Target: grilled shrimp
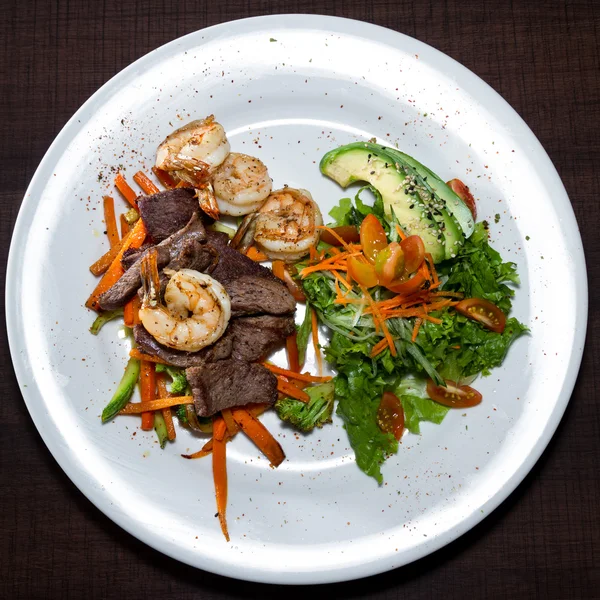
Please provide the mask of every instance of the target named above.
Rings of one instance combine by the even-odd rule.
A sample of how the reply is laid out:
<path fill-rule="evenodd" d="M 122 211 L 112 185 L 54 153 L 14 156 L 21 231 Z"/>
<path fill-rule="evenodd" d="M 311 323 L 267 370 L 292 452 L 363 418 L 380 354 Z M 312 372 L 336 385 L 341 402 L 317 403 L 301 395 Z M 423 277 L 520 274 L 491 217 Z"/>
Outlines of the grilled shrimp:
<path fill-rule="evenodd" d="M 165 171 L 171 172 L 181 180 L 196 186 L 206 181 L 212 173 L 227 157 L 231 149 L 223 127 L 211 115 L 204 119 L 193 121 L 171 133 L 157 148 L 156 167 Z"/>
<path fill-rule="evenodd" d="M 318 243 L 321 234 L 317 228 L 323 224 L 322 216 L 319 208 L 308 191 L 302 189 L 284 188 L 272 192 L 258 212 L 254 224 L 254 239 L 258 246 L 269 258 L 290 261 L 296 261 L 308 253 L 310 248 Z"/>
<path fill-rule="evenodd" d="M 184 269 L 177 271 L 165 269 L 164 273 L 170 276 L 164 295 L 164 305 L 160 303 L 160 283 L 156 261 L 156 251 L 150 251 L 142 259 L 141 272 L 144 291 L 142 305 L 139 311 L 139 318 L 143 326 L 159 343 L 177 350 L 194 352 L 213 343 L 222 336 L 228 325 L 231 313 L 230 299 L 221 284 L 208 275 L 191 269 Z"/>
<path fill-rule="evenodd" d="M 226 215 L 237 216 L 248 214 L 259 209 L 263 202 L 269 195 L 272 189 L 272 181 L 268 174 L 266 166 L 257 158 L 243 154 L 232 152 L 219 167 L 213 177 L 212 183 L 220 212 Z"/>

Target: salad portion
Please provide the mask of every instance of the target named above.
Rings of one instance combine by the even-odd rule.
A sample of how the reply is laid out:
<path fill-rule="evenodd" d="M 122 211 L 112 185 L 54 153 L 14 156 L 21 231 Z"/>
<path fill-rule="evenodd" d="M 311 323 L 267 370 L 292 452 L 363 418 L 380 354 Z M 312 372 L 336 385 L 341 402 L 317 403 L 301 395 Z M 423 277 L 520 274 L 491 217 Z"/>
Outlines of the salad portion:
<path fill-rule="evenodd" d="M 95 336 L 109 319 L 122 318 L 132 349 L 122 380 L 101 415 L 104 423 L 120 415 L 141 415 L 141 429 L 155 430 L 162 449 L 177 436 L 175 423 L 208 440 L 185 459 L 212 457 L 217 510 L 223 534 L 229 540 L 226 517 L 227 495 L 226 446 L 240 431 L 249 437 L 276 468 L 285 460 L 284 450 L 258 417 L 271 408 L 284 421 L 303 433 L 331 424 L 334 409 L 342 419 L 359 468 L 382 483 L 381 464 L 397 451 L 403 434 L 419 434 L 421 421 L 441 423 L 449 409 L 473 407 L 484 400 L 472 385 L 476 377 L 501 364 L 512 342 L 527 329 L 509 314 L 517 276 L 515 264 L 504 262 L 489 243 L 486 222 L 477 223 L 475 202 L 466 185 L 455 179 L 446 183 L 416 160 L 396 149 L 369 142 L 356 142 L 330 151 L 321 159 L 320 171 L 344 187 L 356 181 L 365 183 L 352 198 L 344 198 L 329 212 L 333 221 L 325 226 L 319 206 L 308 190 L 285 187 L 274 191 L 266 166 L 256 158 L 231 151 L 224 128 L 211 117 L 191 123 L 172 133 L 159 145 L 154 170 L 156 182 L 140 171 L 132 177 L 143 193 L 138 195 L 119 173 L 114 184 L 130 206 L 117 223 L 114 199 L 104 197 L 104 213 L 110 250 L 89 268 L 100 280 L 85 305 L 99 314 L 90 329 Z M 268 355 L 285 346 L 288 362 L 285 367 L 272 364 Z M 307 350 L 312 342 L 318 373 L 308 373 L 304 368 Z M 304 305 L 302 322 L 295 326 L 297 304 Z M 141 401 L 131 401 L 138 385 Z M 325 360 L 335 375 L 325 375 Z"/>

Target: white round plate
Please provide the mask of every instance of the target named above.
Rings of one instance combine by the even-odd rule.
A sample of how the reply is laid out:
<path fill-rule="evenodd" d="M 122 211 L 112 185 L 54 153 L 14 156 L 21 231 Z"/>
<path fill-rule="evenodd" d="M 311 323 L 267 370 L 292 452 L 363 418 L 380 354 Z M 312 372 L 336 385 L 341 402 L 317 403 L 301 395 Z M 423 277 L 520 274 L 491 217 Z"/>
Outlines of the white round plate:
<path fill-rule="evenodd" d="M 424 556 L 462 535 L 499 505 L 531 469 L 557 427 L 573 387 L 581 357 L 587 318 L 586 272 L 580 236 L 567 195 L 552 163 L 530 130 L 503 99 L 475 75 L 445 55 L 409 37 L 365 23 L 320 16 L 288 15 L 256 18 L 223 24 L 182 37 L 137 61 L 107 83 L 68 122 L 43 159 L 27 191 L 14 232 L 8 266 L 6 314 L 13 362 L 27 407 L 48 448 L 71 479 L 102 512 L 132 534 L 163 553 L 200 568 L 235 578 L 276 583 L 320 583 L 352 579 L 392 569 Z M 485 402 L 469 411 L 453 410 L 440 426 L 424 424 L 421 436 L 406 435 L 398 453 L 384 464 L 382 487 L 359 471 L 340 422 L 305 437 L 281 426 L 273 413 L 265 416 L 266 425 L 277 434 L 289 458 L 276 471 L 242 435 L 228 446 L 230 544 L 223 540 L 216 517 L 210 460 L 184 461 L 179 455 L 204 443 L 185 430 L 161 452 L 153 432 L 141 432 L 138 418 L 122 417 L 102 426 L 99 416 L 122 373 L 129 347 L 113 321 L 96 338 L 87 332 L 94 316 L 82 305 L 96 282 L 87 267 L 106 250 L 101 207 L 102 194 L 115 193 L 111 182 L 117 168 L 129 178 L 141 168 L 149 172 L 158 143 L 176 126 L 212 113 L 226 128 L 233 150 L 254 154 L 267 164 L 275 184 L 309 188 L 325 213 L 346 193 L 319 173 L 318 162 L 325 152 L 341 144 L 373 137 L 415 156 L 446 179 L 461 177 L 477 196 L 480 217 L 489 220 L 493 245 L 519 268 L 522 282 L 512 312 L 532 330 L 512 347 L 503 366 L 477 383 Z"/>

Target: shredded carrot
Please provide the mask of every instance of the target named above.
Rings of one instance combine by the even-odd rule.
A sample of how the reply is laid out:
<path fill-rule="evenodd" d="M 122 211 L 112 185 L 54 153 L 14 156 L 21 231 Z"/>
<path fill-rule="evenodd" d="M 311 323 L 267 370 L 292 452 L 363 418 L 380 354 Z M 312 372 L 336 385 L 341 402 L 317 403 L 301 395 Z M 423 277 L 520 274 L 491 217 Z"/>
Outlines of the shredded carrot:
<path fill-rule="evenodd" d="M 148 178 L 146 174 L 139 170 L 133 177 L 134 181 L 139 185 L 146 194 L 156 194 L 160 191 L 156 185 Z"/>
<path fill-rule="evenodd" d="M 384 337 L 378 342 L 374 345 L 371 352 L 371 356 L 372 358 L 376 356 L 386 349 L 388 346 L 388 340 Z"/>
<path fill-rule="evenodd" d="M 423 321 L 423 319 L 421 318 L 417 318 L 414 326 L 411 338 L 411 341 L 414 343 L 416 341 L 419 330 Z"/>
<path fill-rule="evenodd" d="M 316 264 L 305 268 L 300 272 L 300 276 L 303 278 L 311 273 L 324 270 L 331 270 L 333 269 L 346 271 L 347 269 L 343 261 L 352 256 L 358 256 L 362 253 L 359 251 L 348 253 L 350 254 L 345 253 L 339 256 L 335 256 L 327 258 Z"/>
<path fill-rule="evenodd" d="M 129 353 L 129 356 L 137 359 L 161 364 L 170 365 L 170 363 L 156 356 L 151 355 L 144 353 L 140 351 L 136 348 L 132 348 Z"/>
<path fill-rule="evenodd" d="M 140 390 L 142 403 L 150 403 L 156 399 L 156 385 L 155 366 L 153 362 L 141 361 L 140 366 Z M 142 414 L 142 430 L 149 431 L 154 427 L 154 413 L 151 411 L 144 411 Z"/>
<path fill-rule="evenodd" d="M 125 238 L 127 234 L 128 234 L 130 230 L 130 226 L 126 219 L 124 214 L 120 214 L 120 218 L 121 238 Z"/>
<path fill-rule="evenodd" d="M 422 319 L 436 324 L 441 324 L 442 322 L 442 320 L 438 318 L 432 317 L 429 315 L 424 315 L 423 314 Z"/>
<path fill-rule="evenodd" d="M 227 497 L 227 481 L 226 458 L 226 440 L 225 436 L 226 430 L 226 424 L 222 417 L 214 417 L 213 422 L 213 444 L 212 459 L 213 475 L 218 516 L 222 532 L 226 540 L 230 541 L 228 532 L 226 519 Z"/>
<path fill-rule="evenodd" d="M 224 409 L 221 411 L 221 415 L 226 424 L 227 430 L 229 437 L 234 437 L 239 430 L 239 428 L 234 419 L 232 414 L 231 409 Z"/>
<path fill-rule="evenodd" d="M 97 309 L 99 296 L 109 289 L 120 278 L 124 271 L 120 261 L 123 254 L 128 248 L 139 248 L 143 243 L 146 237 L 146 229 L 141 219 L 139 219 L 132 230 L 124 240 L 118 252 L 110 266 L 86 302 L 86 307 L 93 309 Z"/>
<path fill-rule="evenodd" d="M 287 396 L 294 398 L 303 402 L 308 402 L 310 399 L 307 393 L 285 380 L 281 376 L 277 376 L 277 387 L 278 391 Z"/>
<path fill-rule="evenodd" d="M 316 229 L 318 229 L 326 231 L 330 233 L 334 238 L 338 240 L 343 247 L 349 252 L 351 252 L 351 246 L 336 232 L 333 229 L 326 226 L 317 226 Z"/>
<path fill-rule="evenodd" d="M 464 298 L 464 294 L 460 292 L 448 291 L 444 290 L 442 291 L 432 292 L 430 295 L 434 297 L 448 297 L 457 298 L 461 299 Z"/>
<path fill-rule="evenodd" d="M 137 203 L 137 195 L 134 191 L 129 185 L 121 173 L 117 173 L 116 177 L 114 182 L 116 187 L 126 200 L 130 203 L 133 208 L 138 208 Z"/>
<path fill-rule="evenodd" d="M 167 430 L 167 436 L 170 441 L 176 439 L 176 431 L 174 425 L 171 409 L 172 408 L 168 407 L 162 409 L 161 412 L 163 416 Z M 162 373 L 157 375 L 156 385 L 157 385 L 158 394 L 162 397 L 168 397 L 172 394 L 168 392 L 165 379 L 165 374 Z"/>
<path fill-rule="evenodd" d="M 117 225 L 115 212 L 114 199 L 109 196 L 103 196 L 103 202 L 104 218 L 106 227 L 106 231 L 111 248 L 116 246 L 120 240 Z"/>
<path fill-rule="evenodd" d="M 118 413 L 122 415 L 131 414 L 139 414 L 145 412 L 153 411 L 181 404 L 193 404 L 193 396 L 178 396 L 180 397 L 161 398 L 149 402 L 129 403 Z"/>
<path fill-rule="evenodd" d="M 333 270 L 332 273 L 336 279 L 345 285 L 348 291 L 349 291 L 353 289 L 353 287 L 342 275 L 337 272 L 337 270 Z"/>
<path fill-rule="evenodd" d="M 246 410 L 242 408 L 232 409 L 232 414 L 235 421 L 243 431 L 256 445 L 265 455 L 275 468 L 285 459 L 285 455 L 280 445 L 262 423 Z"/>
<path fill-rule="evenodd" d="M 269 363 L 264 361 L 263 365 L 275 374 L 282 375 L 291 379 L 295 379 L 311 383 L 321 383 L 331 381 L 333 377 L 327 376 L 322 377 L 318 376 L 314 376 L 307 373 L 299 373 L 288 370 Z"/>
<path fill-rule="evenodd" d="M 168 172 L 158 168 L 154 166 L 152 170 L 154 174 L 164 187 L 171 189 L 175 187 L 176 183 Z"/>
<path fill-rule="evenodd" d="M 456 345 L 454 346 L 450 346 L 454 349 L 460 349 L 461 347 L 460 345 Z"/>
<path fill-rule="evenodd" d="M 246 256 L 252 260 L 256 262 L 263 262 L 269 260 L 268 256 L 264 253 L 256 248 L 254 245 L 251 245 L 246 252 Z"/>
<path fill-rule="evenodd" d="M 311 318 L 312 340 L 319 375 L 321 376 L 323 371 L 323 365 L 322 354 L 319 345 L 318 319 L 317 314 L 314 308 L 311 308 Z"/>
<path fill-rule="evenodd" d="M 286 338 L 286 351 L 288 362 L 289 369 L 293 372 L 299 372 L 301 367 L 299 360 L 299 352 L 297 344 L 297 332 L 295 332 Z"/>
<path fill-rule="evenodd" d="M 396 224 L 395 228 L 401 240 L 403 240 L 407 237 L 398 224 Z"/>

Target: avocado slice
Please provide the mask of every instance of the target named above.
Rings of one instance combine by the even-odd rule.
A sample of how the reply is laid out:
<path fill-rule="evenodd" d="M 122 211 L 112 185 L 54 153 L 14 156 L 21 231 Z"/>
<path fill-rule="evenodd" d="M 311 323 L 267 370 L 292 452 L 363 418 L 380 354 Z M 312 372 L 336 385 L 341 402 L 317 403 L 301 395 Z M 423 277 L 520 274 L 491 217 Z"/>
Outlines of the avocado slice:
<path fill-rule="evenodd" d="M 475 223 L 471 211 L 458 195 L 436 174 L 428 168 L 412 157 L 396 149 L 386 147 L 386 151 L 395 157 L 399 163 L 413 168 L 426 183 L 435 195 L 445 202 L 445 208 L 448 213 L 459 226 L 465 238 L 469 238 L 473 232 Z"/>
<path fill-rule="evenodd" d="M 386 213 L 391 217 L 392 211 L 406 233 L 410 235 L 418 235 L 422 238 L 427 252 L 431 253 L 434 262 L 440 262 L 446 258 L 446 247 L 444 229 L 433 215 L 435 209 L 431 204 L 431 196 L 424 193 L 414 173 L 409 173 L 384 147 L 364 142 L 356 142 L 335 149 L 324 155 L 320 163 L 320 171 L 335 181 L 344 188 L 356 181 L 365 181 L 371 184 L 381 193 Z"/>

